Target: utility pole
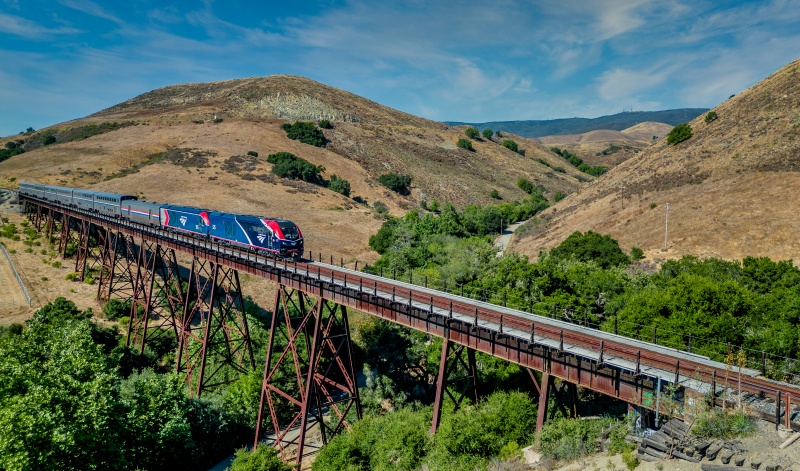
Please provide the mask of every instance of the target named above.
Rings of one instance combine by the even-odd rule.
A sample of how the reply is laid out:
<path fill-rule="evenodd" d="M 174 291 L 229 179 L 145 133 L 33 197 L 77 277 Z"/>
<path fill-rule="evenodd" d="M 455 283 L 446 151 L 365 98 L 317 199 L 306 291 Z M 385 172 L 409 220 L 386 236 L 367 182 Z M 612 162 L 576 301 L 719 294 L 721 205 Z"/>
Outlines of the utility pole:
<path fill-rule="evenodd" d="M 669 203 L 666 203 L 666 208 L 665 227 L 665 231 L 664 248 L 665 252 L 668 248 L 668 218 L 670 207 Z"/>
<path fill-rule="evenodd" d="M 623 183 L 619 188 L 621 192 L 621 206 L 624 211 L 624 191 L 626 188 L 626 187 Z"/>

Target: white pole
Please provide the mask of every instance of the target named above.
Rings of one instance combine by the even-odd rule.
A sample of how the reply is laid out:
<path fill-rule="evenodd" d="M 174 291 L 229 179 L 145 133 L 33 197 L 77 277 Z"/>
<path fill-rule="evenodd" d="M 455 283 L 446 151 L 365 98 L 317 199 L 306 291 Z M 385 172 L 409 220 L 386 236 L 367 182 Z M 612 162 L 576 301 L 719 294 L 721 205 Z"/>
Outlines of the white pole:
<path fill-rule="evenodd" d="M 664 251 L 665 249 L 665 252 L 668 248 L 668 218 L 670 207 L 669 203 L 667 203 L 666 206 L 665 228 Z"/>

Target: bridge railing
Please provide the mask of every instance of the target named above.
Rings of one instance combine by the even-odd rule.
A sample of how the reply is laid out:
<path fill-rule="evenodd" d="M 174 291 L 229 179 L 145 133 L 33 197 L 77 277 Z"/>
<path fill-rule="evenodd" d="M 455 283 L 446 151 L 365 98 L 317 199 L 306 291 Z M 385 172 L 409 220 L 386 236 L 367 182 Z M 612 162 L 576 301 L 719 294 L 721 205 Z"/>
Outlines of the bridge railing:
<path fill-rule="evenodd" d="M 481 289 L 468 284 L 461 284 L 436 276 L 426 276 L 423 270 L 392 271 L 351 260 L 345 262 L 344 258 L 307 250 L 307 255 L 311 260 L 352 269 L 415 285 L 463 296 L 469 298 L 575 324 L 682 351 L 709 356 L 713 360 L 729 363 L 732 372 L 739 366 L 760 370 L 766 377 L 800 385 L 800 363 L 796 358 L 771 354 L 755 348 L 729 344 L 656 327 L 628 322 L 619 321 L 614 318 L 609 318 L 587 307 L 564 306 L 540 301 L 534 295 L 521 295 L 516 291 L 494 291 Z M 171 233 L 141 225 L 134 222 L 108 219 L 112 222 L 146 232 L 158 232 L 160 237 L 170 237 Z M 246 259 L 254 256 L 253 252 L 229 247 L 225 249 L 237 252 L 239 257 Z M 207 247 L 220 245 L 198 237 L 194 243 L 199 246 Z M 187 234 L 178 235 L 171 235 L 186 240 L 193 239 Z M 95 218 L 106 219 L 98 215 L 90 215 Z"/>
<path fill-rule="evenodd" d="M 740 367 L 761 371 L 764 377 L 793 384 L 800 384 L 800 360 L 794 357 L 772 354 L 756 347 L 729 343 L 650 325 L 619 320 L 615 317 L 608 317 L 587 307 L 564 306 L 540 301 L 531 295 L 520 295 L 518 291 L 492 291 L 466 284 L 461 284 L 436 276 L 428 276 L 421 270 L 414 271 L 408 270 L 402 271 L 385 269 L 356 261 L 345 262 L 343 258 L 318 254 L 311 259 L 353 269 L 399 281 L 462 296 L 481 301 L 563 321 L 686 352 L 704 355 L 712 359 L 729 365 L 731 371 L 735 372 Z"/>

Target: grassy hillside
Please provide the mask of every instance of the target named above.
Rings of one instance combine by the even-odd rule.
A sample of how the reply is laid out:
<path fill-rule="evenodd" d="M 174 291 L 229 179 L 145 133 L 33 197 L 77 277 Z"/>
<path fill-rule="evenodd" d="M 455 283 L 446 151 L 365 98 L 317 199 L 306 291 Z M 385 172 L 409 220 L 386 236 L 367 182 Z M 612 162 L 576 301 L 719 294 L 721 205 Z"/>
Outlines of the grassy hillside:
<path fill-rule="evenodd" d="M 371 259 L 367 241 L 382 223 L 375 204 L 380 202 L 396 215 L 434 200 L 462 206 L 494 202 L 489 193 L 496 189 L 505 202 L 527 197 L 515 184 L 521 177 L 543 186 L 547 195 L 572 192 L 590 178 L 568 167 L 563 173 L 550 168 L 564 162 L 538 143 L 514 136 L 525 156 L 503 147 L 500 140 L 474 139 L 472 151 L 456 147 L 466 128 L 455 128 L 401 112 L 308 79 L 292 76 L 274 76 L 209 83 L 176 85 L 149 92 L 95 114 L 28 134 L 0 139 L 0 146 L 18 146 L 27 151 L 0 162 L 0 186 L 13 187 L 23 180 L 135 194 L 150 201 L 169 202 L 281 217 L 297 221 L 307 237 L 307 247 L 347 258 Z M 324 169 L 322 177 L 329 180 L 333 174 L 351 183 L 350 198 L 321 186 L 274 176 L 265 157 L 279 151 L 290 152 Z M 324 130 L 326 147 L 317 147 L 289 139 L 281 125 L 299 120 L 317 121 L 327 119 L 332 126 Z M 382 186 L 377 178 L 388 172 L 411 176 L 410 194 L 400 195 Z M 552 162 L 550 167 L 538 161 Z"/>
<path fill-rule="evenodd" d="M 693 137 L 676 145 L 669 145 L 664 138 L 638 155 L 616 167 L 584 189 L 572 195 L 545 213 L 546 223 L 530 229 L 513 243 L 513 250 L 533 255 L 542 247 L 554 247 L 574 231 L 594 230 L 617 238 L 624 247 L 639 246 L 651 258 L 670 258 L 688 254 L 735 259 L 748 255 L 765 256 L 775 259 L 796 259 L 800 249 L 800 224 L 796 216 L 800 210 L 800 201 L 793 197 L 800 188 L 800 61 L 795 61 L 754 86 L 714 108 L 717 118 L 707 123 L 704 114 L 691 121 Z M 666 251 L 665 246 L 666 204 L 670 205 Z"/>

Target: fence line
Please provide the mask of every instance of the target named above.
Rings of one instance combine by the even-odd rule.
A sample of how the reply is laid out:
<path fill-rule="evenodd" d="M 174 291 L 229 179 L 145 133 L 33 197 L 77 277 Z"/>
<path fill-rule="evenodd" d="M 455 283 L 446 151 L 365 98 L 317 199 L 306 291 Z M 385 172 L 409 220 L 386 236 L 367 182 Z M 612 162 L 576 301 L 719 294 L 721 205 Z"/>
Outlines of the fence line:
<path fill-rule="evenodd" d="M 11 259 L 10 255 L 2 243 L 0 243 L 0 247 L 5 255 L 20 286 L 28 302 L 28 305 L 31 306 L 32 305 L 32 301 L 26 288 L 24 284 Z"/>

